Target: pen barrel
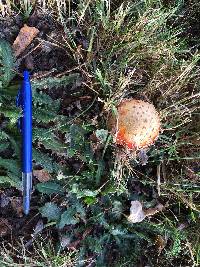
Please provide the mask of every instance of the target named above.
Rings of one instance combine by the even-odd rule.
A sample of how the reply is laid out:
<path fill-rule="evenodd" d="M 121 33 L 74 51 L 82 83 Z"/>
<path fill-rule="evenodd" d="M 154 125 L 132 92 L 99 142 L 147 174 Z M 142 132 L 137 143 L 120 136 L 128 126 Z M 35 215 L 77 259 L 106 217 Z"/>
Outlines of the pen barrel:
<path fill-rule="evenodd" d="M 24 71 L 24 78 L 21 91 L 22 93 L 22 113 L 23 111 L 22 118 L 22 167 L 22 171 L 23 173 L 27 173 L 32 172 L 32 95 L 31 86 L 29 78 L 29 75 L 27 71 Z"/>
<path fill-rule="evenodd" d="M 32 187 L 32 172 L 28 172 L 30 173 L 22 173 L 23 192 L 23 209 L 25 214 L 27 215 L 29 213 L 30 209 L 30 203 Z"/>

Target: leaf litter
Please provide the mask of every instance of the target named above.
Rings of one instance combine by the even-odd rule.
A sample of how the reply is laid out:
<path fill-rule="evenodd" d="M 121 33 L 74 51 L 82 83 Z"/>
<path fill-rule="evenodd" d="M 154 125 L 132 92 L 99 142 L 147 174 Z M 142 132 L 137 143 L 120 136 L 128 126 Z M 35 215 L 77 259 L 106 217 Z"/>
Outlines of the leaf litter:
<path fill-rule="evenodd" d="M 45 169 L 40 169 L 42 170 L 33 170 L 33 176 L 35 176 L 39 181 L 40 182 L 46 182 L 50 180 L 51 180 L 52 177 L 51 176 Z"/>
<path fill-rule="evenodd" d="M 164 207 L 161 203 L 157 204 L 155 208 L 149 208 L 144 210 L 143 207 L 142 203 L 140 201 L 136 200 L 137 201 L 131 201 L 130 216 L 129 214 L 128 218 L 127 218 L 129 222 L 133 223 L 137 223 L 141 222 L 147 217 L 152 216 L 159 212 L 161 212 L 164 208 Z"/>
<path fill-rule="evenodd" d="M 17 57 L 22 54 L 25 50 L 31 43 L 35 37 L 36 37 L 39 32 L 39 30 L 38 29 L 34 27 L 30 27 L 25 24 L 20 30 L 20 31 L 18 35 L 13 44 L 13 48 L 15 56 Z"/>

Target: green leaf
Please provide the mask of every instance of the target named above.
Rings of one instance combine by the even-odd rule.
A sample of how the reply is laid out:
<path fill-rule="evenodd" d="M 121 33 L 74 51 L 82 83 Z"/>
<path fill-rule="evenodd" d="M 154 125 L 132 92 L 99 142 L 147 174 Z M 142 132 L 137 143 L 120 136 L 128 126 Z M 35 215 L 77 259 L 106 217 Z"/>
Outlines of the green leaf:
<path fill-rule="evenodd" d="M 53 128 L 52 130 L 43 128 L 36 128 L 34 129 L 33 130 L 33 141 L 38 141 L 42 143 L 45 147 L 47 149 L 51 149 L 51 150 L 56 152 L 57 153 L 64 153 L 66 150 L 66 145 L 59 140 L 53 132 Z"/>
<path fill-rule="evenodd" d="M 120 225 L 119 227 L 117 227 L 115 228 L 110 230 L 110 233 L 115 236 L 119 235 L 120 236 L 124 236 L 128 233 L 126 229 L 121 229 Z"/>
<path fill-rule="evenodd" d="M 0 157 L 0 168 L 1 170 L 4 169 L 7 171 L 8 171 L 19 177 L 21 177 L 20 166 L 20 162 L 19 160 L 9 159 L 5 159 Z"/>
<path fill-rule="evenodd" d="M 13 68 L 14 70 L 14 59 L 12 49 L 10 45 L 7 41 L 3 40 L 0 40 L 0 83 L 0 87 L 5 86 L 7 86 L 12 79 L 14 75 Z"/>
<path fill-rule="evenodd" d="M 48 222 L 53 221 L 58 221 L 60 218 L 61 214 L 61 210 L 56 204 L 52 202 L 48 202 L 47 204 L 46 202 L 44 206 L 40 208 L 40 212 L 42 216 L 47 218 L 48 220 Z"/>
<path fill-rule="evenodd" d="M 80 77 L 79 73 L 75 73 L 68 75 L 64 75 L 61 77 L 52 77 L 44 78 L 40 80 L 36 80 L 32 81 L 32 88 L 34 89 L 38 89 L 45 88 L 43 89 L 50 88 L 59 88 L 63 86 L 65 86 L 66 88 L 67 85 L 77 83 L 80 78 Z"/>
<path fill-rule="evenodd" d="M 20 176 L 17 176 L 12 173 L 10 173 L 8 172 L 7 176 L 0 176 L 0 186 L 5 186 L 9 185 L 15 187 L 20 190 L 21 190 L 21 185 L 22 185 L 21 183 Z"/>
<path fill-rule="evenodd" d="M 78 201 L 77 200 L 74 206 L 76 210 L 76 214 L 77 212 L 79 217 L 80 218 L 84 220 L 86 215 L 85 209 L 83 205 Z"/>
<path fill-rule="evenodd" d="M 57 164 L 58 163 L 53 162 L 52 158 L 48 156 L 48 155 L 41 152 L 40 150 L 33 148 L 33 159 L 36 163 L 41 165 L 43 167 L 49 172 L 51 173 L 56 172 L 58 172 L 60 168 L 62 167 Z"/>
<path fill-rule="evenodd" d="M 98 199 L 97 201 L 97 198 L 88 196 L 84 198 L 84 202 L 88 205 L 92 205 L 96 203 L 97 203 Z"/>
<path fill-rule="evenodd" d="M 5 102 L 3 107 L 1 107 L 1 111 L 4 115 L 6 117 L 10 119 L 10 123 L 13 125 L 16 124 L 17 121 L 20 116 L 20 112 L 19 108 L 15 107 L 13 102 L 11 105 L 12 106 L 8 106 Z"/>
<path fill-rule="evenodd" d="M 105 162 L 103 160 L 99 160 L 98 162 L 98 166 L 95 179 L 96 179 L 96 184 L 98 185 L 100 183 L 101 177 L 103 174 L 105 167 Z"/>
<path fill-rule="evenodd" d="M 85 142 L 85 138 L 84 136 L 85 132 L 83 128 L 78 125 L 74 124 L 73 123 L 70 127 L 70 139 L 71 137 L 70 144 L 70 148 L 77 150 L 79 150 L 83 147 L 84 147 Z"/>
<path fill-rule="evenodd" d="M 111 215 L 116 219 L 120 219 L 122 214 L 123 208 L 122 203 L 119 201 L 116 200 L 113 202 L 113 206 L 111 211 Z"/>
<path fill-rule="evenodd" d="M 9 184 L 12 186 L 16 186 L 16 185 L 12 179 L 8 176 L 0 176 L 0 185 Z"/>
<path fill-rule="evenodd" d="M 61 185 L 54 182 L 49 182 L 51 181 L 43 183 L 39 183 L 36 185 L 36 189 L 41 193 L 50 194 L 61 193 L 59 194 L 65 193 L 63 192 L 65 191 Z"/>
<path fill-rule="evenodd" d="M 64 212 L 61 216 L 61 218 L 59 224 L 59 228 L 61 229 L 66 225 L 74 225 L 79 222 L 79 219 L 75 218 L 76 213 L 76 209 L 75 208 L 71 208 L 71 207 L 67 209 L 68 210 Z"/>
<path fill-rule="evenodd" d="M 88 189 L 85 189 L 81 190 L 78 186 L 78 184 L 73 184 L 72 187 L 71 192 L 75 194 L 76 194 L 77 199 L 78 198 L 87 197 L 94 197 L 98 195 L 96 194 L 100 193 L 96 190 L 92 191 Z"/>
<path fill-rule="evenodd" d="M 7 142 L 4 143 L 0 143 L 0 152 L 1 152 L 8 148 L 9 144 L 8 142 L 6 143 Z"/>

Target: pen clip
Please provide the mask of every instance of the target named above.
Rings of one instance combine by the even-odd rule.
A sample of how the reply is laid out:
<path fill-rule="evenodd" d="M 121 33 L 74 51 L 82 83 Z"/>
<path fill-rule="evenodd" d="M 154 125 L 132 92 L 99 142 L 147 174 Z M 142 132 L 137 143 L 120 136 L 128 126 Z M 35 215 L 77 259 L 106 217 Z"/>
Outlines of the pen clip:
<path fill-rule="evenodd" d="M 18 91 L 16 99 L 16 106 L 19 107 L 22 105 L 22 100 L 21 87 Z"/>
<path fill-rule="evenodd" d="M 22 107 L 22 96 L 21 89 L 19 89 L 18 92 L 16 99 L 16 106 L 18 107 Z M 22 129 L 22 118 L 20 118 L 22 117 L 18 118 L 17 125 L 17 127 L 21 133 Z"/>

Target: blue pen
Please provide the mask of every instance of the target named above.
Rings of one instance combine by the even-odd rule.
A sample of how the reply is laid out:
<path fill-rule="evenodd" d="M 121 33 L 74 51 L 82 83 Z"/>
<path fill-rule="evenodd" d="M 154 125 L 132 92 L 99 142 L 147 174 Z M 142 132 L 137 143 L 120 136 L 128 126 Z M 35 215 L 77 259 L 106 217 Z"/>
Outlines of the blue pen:
<path fill-rule="evenodd" d="M 19 90 L 17 98 L 17 106 L 20 106 L 22 109 L 22 117 L 20 117 L 18 123 L 18 127 L 20 130 L 22 137 L 22 175 L 23 197 L 23 208 L 24 212 L 27 216 L 30 210 L 30 203 L 32 187 L 32 96 L 31 85 L 29 77 L 29 73 L 26 69 L 23 73 L 23 80 L 21 88 Z"/>

